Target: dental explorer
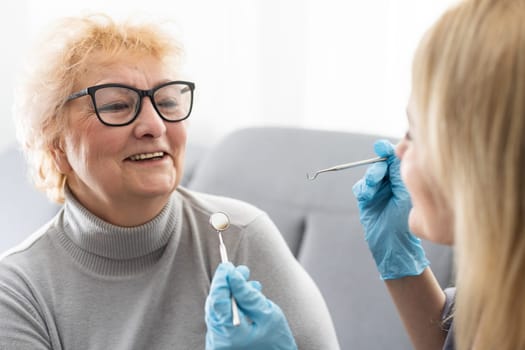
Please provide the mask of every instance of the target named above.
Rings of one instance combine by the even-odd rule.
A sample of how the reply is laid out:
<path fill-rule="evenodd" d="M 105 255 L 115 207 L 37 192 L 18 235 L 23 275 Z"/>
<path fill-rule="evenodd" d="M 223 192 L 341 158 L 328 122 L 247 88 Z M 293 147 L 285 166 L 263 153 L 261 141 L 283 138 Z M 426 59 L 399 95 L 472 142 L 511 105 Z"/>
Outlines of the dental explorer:
<path fill-rule="evenodd" d="M 374 157 L 376 158 L 367 159 L 359 161 L 348 163 L 338 165 L 324 169 L 319 170 L 317 171 L 312 175 L 308 174 L 307 172 L 306 177 L 309 180 L 314 180 L 320 174 L 325 172 L 336 171 L 347 169 L 359 166 L 373 163 L 377 162 L 384 161 L 388 158 L 384 157 Z"/>

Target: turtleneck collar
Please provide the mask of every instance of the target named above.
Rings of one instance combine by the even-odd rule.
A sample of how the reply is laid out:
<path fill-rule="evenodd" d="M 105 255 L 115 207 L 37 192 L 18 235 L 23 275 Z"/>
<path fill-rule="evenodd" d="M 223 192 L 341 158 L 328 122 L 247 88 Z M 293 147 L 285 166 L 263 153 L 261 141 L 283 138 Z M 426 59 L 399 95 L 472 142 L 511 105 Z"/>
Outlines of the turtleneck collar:
<path fill-rule="evenodd" d="M 111 224 L 101 219 L 90 212 L 76 199 L 70 191 L 66 190 L 66 199 L 63 211 L 63 217 L 61 230 L 64 234 L 61 240 L 62 244 L 76 260 L 90 269 L 105 274 L 127 274 L 137 272 L 158 260 L 165 246 L 173 234 L 180 235 L 180 223 L 182 215 L 181 208 L 181 198 L 175 194 L 171 196 L 169 201 L 157 216 L 150 221 L 142 225 L 133 227 L 122 227 Z"/>

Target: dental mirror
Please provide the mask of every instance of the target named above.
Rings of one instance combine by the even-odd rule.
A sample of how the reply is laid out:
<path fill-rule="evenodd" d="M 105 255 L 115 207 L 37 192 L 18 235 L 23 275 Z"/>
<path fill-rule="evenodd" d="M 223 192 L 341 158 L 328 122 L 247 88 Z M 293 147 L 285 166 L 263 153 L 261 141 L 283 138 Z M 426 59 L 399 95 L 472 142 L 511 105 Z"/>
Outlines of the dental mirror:
<path fill-rule="evenodd" d="M 221 212 L 216 212 L 210 216 L 210 224 L 216 231 L 220 233 L 222 231 L 226 230 L 229 226 L 229 218 L 225 213 Z"/>

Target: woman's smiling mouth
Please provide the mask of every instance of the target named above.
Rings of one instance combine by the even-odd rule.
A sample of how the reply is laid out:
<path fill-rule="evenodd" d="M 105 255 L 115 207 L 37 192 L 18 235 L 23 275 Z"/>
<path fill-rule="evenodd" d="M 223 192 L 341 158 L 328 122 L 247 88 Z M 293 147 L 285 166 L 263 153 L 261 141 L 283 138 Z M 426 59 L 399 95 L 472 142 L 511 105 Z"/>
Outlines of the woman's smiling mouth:
<path fill-rule="evenodd" d="M 165 154 L 165 153 L 160 151 L 158 152 L 146 153 L 142 153 L 131 156 L 128 159 L 132 161 L 138 161 L 156 159 L 161 159 Z"/>

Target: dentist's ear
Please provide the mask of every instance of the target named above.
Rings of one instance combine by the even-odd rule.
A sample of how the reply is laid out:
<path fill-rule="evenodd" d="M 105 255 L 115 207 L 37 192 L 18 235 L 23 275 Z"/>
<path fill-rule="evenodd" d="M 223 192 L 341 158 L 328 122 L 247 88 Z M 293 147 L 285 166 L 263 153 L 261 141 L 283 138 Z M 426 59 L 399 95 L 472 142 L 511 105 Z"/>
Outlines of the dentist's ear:
<path fill-rule="evenodd" d="M 68 160 L 64 145 L 62 140 L 55 140 L 49 148 L 49 150 L 53 158 L 56 167 L 60 173 L 68 175 L 72 170 L 72 168 Z"/>

